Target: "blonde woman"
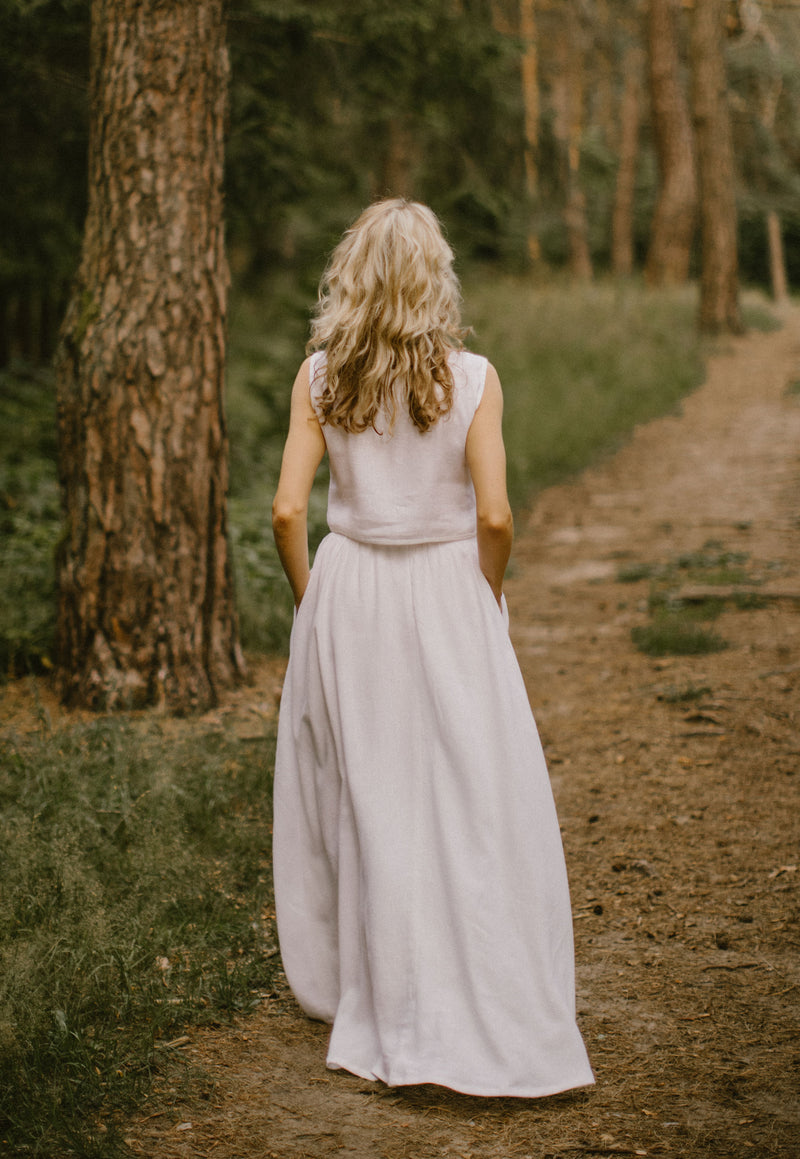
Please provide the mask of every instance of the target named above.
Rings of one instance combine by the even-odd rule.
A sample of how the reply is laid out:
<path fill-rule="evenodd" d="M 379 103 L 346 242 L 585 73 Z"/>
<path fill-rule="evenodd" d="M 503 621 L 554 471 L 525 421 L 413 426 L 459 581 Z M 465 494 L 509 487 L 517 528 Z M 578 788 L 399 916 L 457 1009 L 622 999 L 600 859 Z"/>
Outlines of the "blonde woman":
<path fill-rule="evenodd" d="M 342 238 L 323 278 L 309 349 L 293 388 L 290 426 L 272 515 L 277 548 L 295 598 L 296 614 L 280 715 L 275 784 L 274 869 L 279 938 L 288 981 L 307 1015 L 332 1023 L 327 1066 L 391 1085 L 434 1083 L 473 1095 L 537 1097 L 592 1083 L 593 1077 L 575 1018 L 571 911 L 559 830 L 542 751 L 509 635 L 502 584 L 514 532 L 506 491 L 500 382 L 491 364 L 462 348 L 458 290 L 450 251 L 433 213 L 421 204 L 389 199 L 369 207 Z M 330 463 L 329 528 L 310 571 L 305 518 L 312 481 L 326 450 Z"/>

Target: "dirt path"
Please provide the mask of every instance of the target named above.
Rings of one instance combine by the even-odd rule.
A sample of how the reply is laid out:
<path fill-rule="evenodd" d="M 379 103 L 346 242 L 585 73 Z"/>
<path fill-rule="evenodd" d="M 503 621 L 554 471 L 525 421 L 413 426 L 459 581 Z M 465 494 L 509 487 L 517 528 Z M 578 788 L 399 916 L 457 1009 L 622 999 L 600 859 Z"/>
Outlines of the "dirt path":
<path fill-rule="evenodd" d="M 800 379 L 800 311 L 794 310 L 783 331 L 732 341 L 711 361 L 708 383 L 686 402 L 682 414 L 643 427 L 624 450 L 573 483 L 544 492 L 519 535 L 508 593 L 514 638 L 551 767 L 570 871 L 576 936 L 579 1014 L 598 1079 L 595 1089 L 538 1101 L 478 1100 L 431 1088 L 388 1090 L 324 1068 L 325 1028 L 307 1022 L 282 990 L 234 1028 L 197 1033 L 182 1051 L 196 1065 L 188 1094 L 162 1092 L 128 1131 L 133 1151 L 156 1159 L 350 1156 L 358 1159 L 457 1156 L 469 1159 L 626 1154 L 693 1158 L 800 1157 L 800 979 L 797 883 L 800 842 L 800 394 L 787 389 Z M 730 646 L 712 654 L 652 659 L 633 648 L 631 628 L 648 624 L 651 584 L 667 593 L 704 583 L 717 588 L 725 607 L 711 626 Z"/>

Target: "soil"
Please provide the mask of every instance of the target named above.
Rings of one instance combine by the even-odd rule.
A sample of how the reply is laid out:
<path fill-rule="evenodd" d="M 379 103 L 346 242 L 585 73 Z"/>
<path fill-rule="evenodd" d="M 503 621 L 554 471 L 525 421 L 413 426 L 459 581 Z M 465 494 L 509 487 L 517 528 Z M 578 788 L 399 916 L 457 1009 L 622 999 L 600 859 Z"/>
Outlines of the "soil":
<path fill-rule="evenodd" d="M 720 1159 L 800 1156 L 800 933 L 797 889 L 800 848 L 800 310 L 790 309 L 781 330 L 728 341 L 709 360 L 707 381 L 676 414 L 638 429 L 626 447 L 570 483 L 543 492 L 520 527 L 507 591 L 513 638 L 543 739 L 561 820 L 573 899 L 579 1019 L 596 1074 L 596 1087 L 541 1100 L 478 1099 L 431 1087 L 392 1089 L 325 1068 L 326 1028 L 304 1018 L 282 982 L 252 1015 L 231 1026 L 192 1032 L 173 1052 L 182 1057 L 126 1132 L 132 1152 L 156 1159 L 274 1157 L 529 1159 L 615 1154 Z M 654 658 L 636 649 L 630 631 L 653 622 L 651 591 L 673 599 L 679 590 L 696 607 L 703 584 L 716 595 L 718 615 L 711 627 L 728 645 L 715 653 Z M 282 664 L 265 663 L 257 670 L 255 684 L 226 705 L 229 719 L 245 730 L 251 706 L 272 700 Z"/>

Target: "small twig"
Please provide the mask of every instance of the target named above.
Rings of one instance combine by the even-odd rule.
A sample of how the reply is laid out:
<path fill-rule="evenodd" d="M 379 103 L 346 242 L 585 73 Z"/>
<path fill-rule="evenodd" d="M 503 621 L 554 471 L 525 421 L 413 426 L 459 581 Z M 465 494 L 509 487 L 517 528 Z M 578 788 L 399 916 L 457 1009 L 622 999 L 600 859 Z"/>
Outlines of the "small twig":
<path fill-rule="evenodd" d="M 765 968 L 761 963 L 755 962 L 749 962 L 738 964 L 727 964 L 709 965 L 702 967 L 702 971 L 717 970 L 723 970 L 732 971 L 744 969 L 759 968 Z"/>

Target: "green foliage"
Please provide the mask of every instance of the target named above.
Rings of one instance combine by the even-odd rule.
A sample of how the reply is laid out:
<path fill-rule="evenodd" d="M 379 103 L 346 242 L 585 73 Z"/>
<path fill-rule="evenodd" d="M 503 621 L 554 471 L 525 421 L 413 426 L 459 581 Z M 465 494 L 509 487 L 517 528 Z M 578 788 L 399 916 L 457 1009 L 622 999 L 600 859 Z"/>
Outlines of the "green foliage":
<path fill-rule="evenodd" d="M 657 566 L 649 563 L 632 563 L 619 569 L 616 576 L 617 582 L 622 583 L 636 583 L 646 579 L 652 578 L 658 569 Z"/>
<path fill-rule="evenodd" d="M 559 480 L 584 466 L 600 453 L 615 449 L 637 424 L 668 412 L 703 379 L 702 351 L 694 330 L 695 293 L 692 289 L 646 292 L 637 282 L 605 282 L 587 286 L 553 283 L 535 286 L 529 279 L 470 276 L 465 281 L 466 314 L 476 330 L 476 345 L 493 359 L 504 386 L 509 485 L 514 505 L 525 503 L 535 489 Z"/>
<path fill-rule="evenodd" d="M 681 554 L 663 564 L 645 563 L 629 565 L 618 573 L 618 582 L 634 582 L 648 577 L 652 582 L 647 606 L 653 617 L 651 624 L 635 627 L 631 633 L 634 644 L 647 655 L 698 654 L 724 649 L 728 643 L 717 634 L 698 627 L 698 623 L 715 619 L 722 613 L 730 593 L 714 594 L 714 588 L 730 589 L 738 585 L 758 585 L 762 577 L 747 570 L 749 553 L 729 550 L 718 540 L 708 540 L 701 549 Z M 739 610 L 752 610 L 765 606 L 766 602 L 756 591 L 746 589 L 734 592 L 732 604 Z M 681 599 L 681 588 L 687 581 L 703 590 L 702 585 L 709 587 L 708 597 L 698 599 L 696 590 L 691 600 Z"/>
<path fill-rule="evenodd" d="M 724 650 L 728 646 L 726 641 L 716 633 L 702 628 L 698 628 L 692 617 L 683 611 L 662 611 L 651 624 L 632 627 L 631 634 L 633 642 L 638 649 L 647 655 L 655 657 L 662 657 L 672 655 L 691 655 L 704 654 Z"/>
<path fill-rule="evenodd" d="M 650 292 L 634 282 L 580 287 L 556 283 L 541 285 L 488 269 L 469 272 L 465 280 L 465 317 L 476 326 L 474 345 L 497 365 L 504 385 L 510 490 L 515 507 L 522 507 L 536 490 L 579 470 L 597 456 L 616 448 L 636 424 L 672 409 L 702 378 L 701 350 L 693 329 L 694 298 L 691 291 Z M 294 279 L 284 275 L 269 281 L 259 295 L 234 294 L 231 307 L 227 405 L 231 455 L 230 525 L 243 647 L 256 652 L 285 652 L 292 623 L 292 601 L 271 539 L 270 512 L 288 420 L 291 384 L 302 357 L 312 293 Z M 54 387 L 51 373 L 32 374 L 19 367 L 0 381 L 0 516 L 4 532 L 0 564 L 0 581 L 8 597 L 0 606 L 0 658 L 5 673 L 42 670 L 52 661 L 54 618 L 53 557 L 60 529 L 55 461 Z M 311 552 L 325 533 L 327 476 L 322 468 L 309 504 Z M 717 583 L 738 564 L 711 547 L 705 553 L 715 561 Z"/>
<path fill-rule="evenodd" d="M 217 1021 L 254 1004 L 257 991 L 270 986 L 276 964 L 269 864 L 273 736 L 249 743 L 198 728 L 172 737 L 151 721 L 148 726 L 108 719 L 64 732 L 50 732 L 44 720 L 37 734 L 2 742 L 0 768 L 0 1136 L 13 1154 L 113 1156 L 121 1151 L 115 1115 L 139 1099 L 168 1061 L 162 1045 L 191 1023 Z"/>
<path fill-rule="evenodd" d="M 50 665 L 55 621 L 54 554 L 60 528 L 60 511 L 55 460 L 55 393 L 52 372 L 33 372 L 20 366 L 13 372 L 0 372 L 0 588 L 4 594 L 0 607 L 0 672 L 7 674 L 42 670 Z"/>

